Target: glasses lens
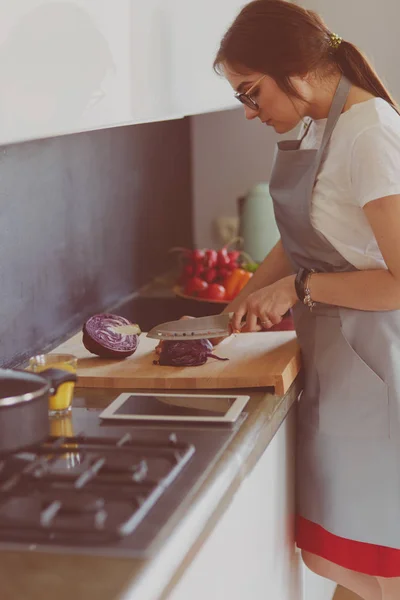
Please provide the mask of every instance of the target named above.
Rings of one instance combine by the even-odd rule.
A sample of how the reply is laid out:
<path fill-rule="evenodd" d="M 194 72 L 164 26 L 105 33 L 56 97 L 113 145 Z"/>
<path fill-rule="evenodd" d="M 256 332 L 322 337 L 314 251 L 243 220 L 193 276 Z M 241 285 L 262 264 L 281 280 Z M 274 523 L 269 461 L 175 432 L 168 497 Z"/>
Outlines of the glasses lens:
<path fill-rule="evenodd" d="M 239 94 L 235 96 L 241 103 L 253 110 L 258 110 L 259 108 L 258 104 L 248 96 L 244 94 Z"/>

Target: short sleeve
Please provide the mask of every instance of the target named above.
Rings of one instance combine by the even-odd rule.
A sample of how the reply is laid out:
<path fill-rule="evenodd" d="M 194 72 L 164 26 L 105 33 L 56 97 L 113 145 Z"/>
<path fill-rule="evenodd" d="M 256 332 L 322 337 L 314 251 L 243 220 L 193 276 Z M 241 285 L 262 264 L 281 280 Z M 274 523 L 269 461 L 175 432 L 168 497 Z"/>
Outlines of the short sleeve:
<path fill-rule="evenodd" d="M 362 207 L 369 202 L 378 198 L 396 194 L 400 194 L 400 119 L 397 127 L 391 127 L 387 124 L 376 124 L 359 134 L 355 140 L 351 155 L 350 174 L 351 184 L 357 204 Z"/>

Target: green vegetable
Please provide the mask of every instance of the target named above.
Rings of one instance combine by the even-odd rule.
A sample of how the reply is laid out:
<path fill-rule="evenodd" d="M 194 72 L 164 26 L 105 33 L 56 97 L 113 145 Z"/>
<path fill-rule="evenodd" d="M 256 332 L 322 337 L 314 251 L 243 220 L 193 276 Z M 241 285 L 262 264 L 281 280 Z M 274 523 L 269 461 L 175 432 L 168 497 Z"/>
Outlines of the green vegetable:
<path fill-rule="evenodd" d="M 248 263 L 241 265 L 241 268 L 252 273 L 253 273 L 258 269 L 259 265 L 259 264 L 254 262 L 252 263 Z"/>

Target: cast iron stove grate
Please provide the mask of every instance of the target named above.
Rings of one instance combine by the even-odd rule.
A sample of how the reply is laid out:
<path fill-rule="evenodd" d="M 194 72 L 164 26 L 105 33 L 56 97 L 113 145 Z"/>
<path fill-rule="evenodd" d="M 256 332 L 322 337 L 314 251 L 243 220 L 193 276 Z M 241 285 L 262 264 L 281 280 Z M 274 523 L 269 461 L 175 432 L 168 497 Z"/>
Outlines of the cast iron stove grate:
<path fill-rule="evenodd" d="M 131 535 L 163 493 L 174 481 L 195 452 L 194 445 L 179 442 L 176 435 L 172 433 L 166 441 L 134 441 L 129 433 L 120 438 L 91 437 L 82 435 L 65 438 L 49 437 L 45 443 L 26 452 L 0 458 L 0 537 L 2 541 L 38 543 L 72 543 L 76 545 L 100 544 Z"/>

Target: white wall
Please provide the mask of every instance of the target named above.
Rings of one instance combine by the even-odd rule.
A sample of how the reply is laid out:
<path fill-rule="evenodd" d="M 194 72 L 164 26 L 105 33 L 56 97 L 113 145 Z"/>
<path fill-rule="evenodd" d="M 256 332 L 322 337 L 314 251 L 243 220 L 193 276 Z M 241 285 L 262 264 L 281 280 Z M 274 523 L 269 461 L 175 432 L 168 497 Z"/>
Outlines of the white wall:
<path fill-rule="evenodd" d="M 324 19 L 331 30 L 351 42 L 359 46 L 371 61 L 380 76 L 396 98 L 400 103 L 400 80 L 398 64 L 399 60 L 399 38 L 400 4 L 398 0 L 333 0 L 302 0 L 298 3 L 309 9 L 317 11 Z"/>
<path fill-rule="evenodd" d="M 213 230 L 213 224 L 216 217 L 223 216 L 235 216 L 237 212 L 237 198 L 246 192 L 251 185 L 269 178 L 274 146 L 277 137 L 272 130 L 256 122 L 246 122 L 243 111 L 240 107 L 236 110 L 224 111 L 192 117 L 194 222 L 195 240 L 198 246 L 218 245 L 219 241 Z M 326 19 L 330 29 L 360 46 L 368 56 L 395 98 L 400 102 L 399 46 L 398 42 L 400 18 L 400 0 L 385 0 L 381 2 L 374 0 L 303 0 L 299 3 L 308 8 L 316 10 Z"/>
<path fill-rule="evenodd" d="M 278 138 L 273 129 L 269 128 L 258 121 L 247 121 L 244 116 L 244 111 L 239 105 L 238 109 L 218 112 L 191 117 L 192 134 L 194 220 L 195 244 L 201 247 L 221 245 L 213 229 L 214 219 L 221 216 L 237 216 L 237 199 L 246 193 L 251 186 L 257 182 L 269 180 L 275 143 Z"/>

